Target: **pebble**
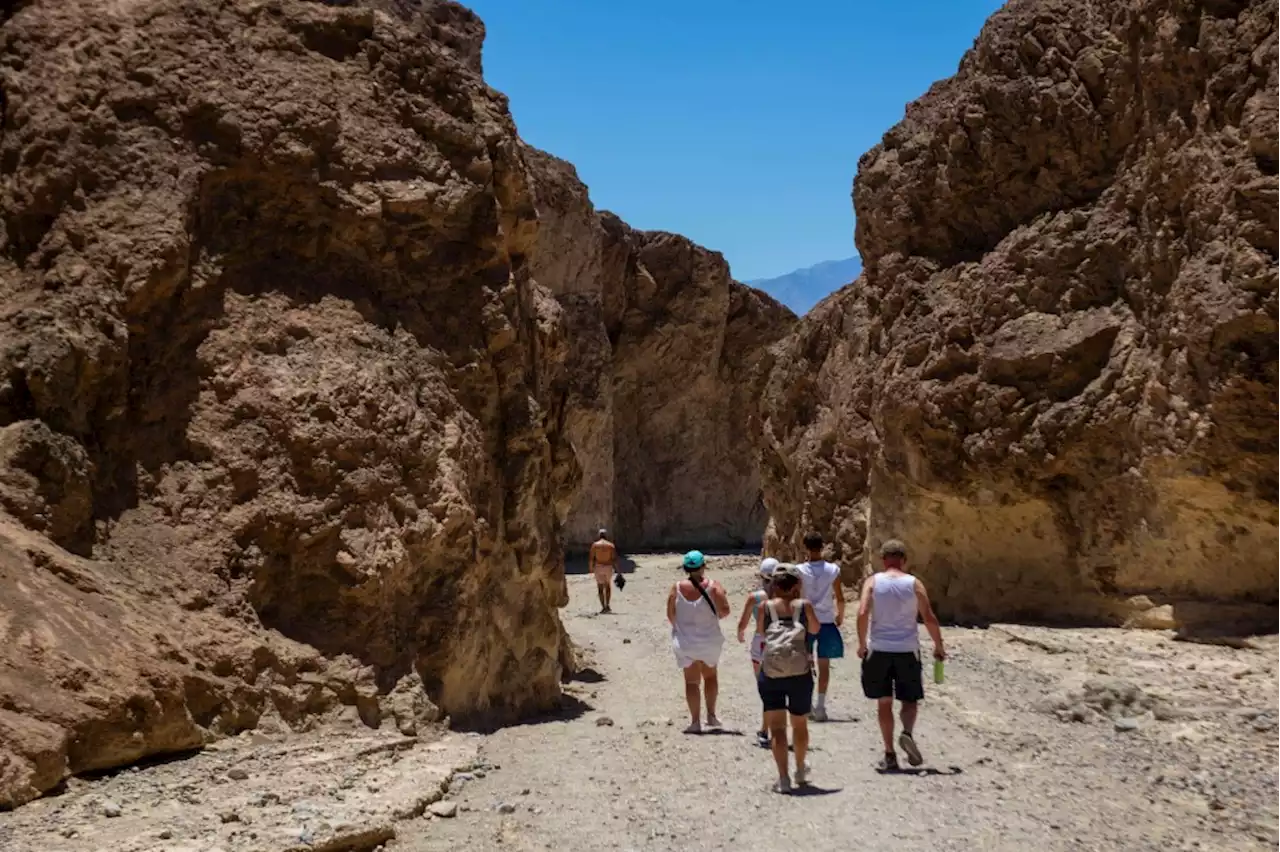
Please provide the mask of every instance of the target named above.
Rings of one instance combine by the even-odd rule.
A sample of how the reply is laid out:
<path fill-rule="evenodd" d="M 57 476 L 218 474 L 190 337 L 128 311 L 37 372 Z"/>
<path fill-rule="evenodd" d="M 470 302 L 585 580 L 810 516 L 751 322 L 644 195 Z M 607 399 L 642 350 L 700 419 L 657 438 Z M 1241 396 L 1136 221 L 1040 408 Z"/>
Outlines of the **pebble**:
<path fill-rule="evenodd" d="M 614 720 L 608 716 L 602 716 L 597 718 L 595 723 L 597 727 L 610 726 L 614 726 Z"/>
<path fill-rule="evenodd" d="M 469 782 L 475 780 L 476 776 L 475 774 L 468 772 L 459 772 L 452 775 L 452 780 L 459 782 Z"/>
<path fill-rule="evenodd" d="M 1131 732 L 1140 729 L 1140 724 L 1137 719 L 1126 717 L 1115 720 L 1114 727 L 1117 732 Z"/>
<path fill-rule="evenodd" d="M 240 816 L 235 810 L 229 810 L 218 814 L 222 823 L 240 822 Z"/>
<path fill-rule="evenodd" d="M 500 803 L 495 810 L 502 814 L 510 814 L 516 812 L 516 807 L 514 804 L 506 803 Z"/>
<path fill-rule="evenodd" d="M 104 816 L 112 818 L 121 816 L 122 810 L 121 806 L 117 802 L 108 799 L 103 801 L 101 805 L 101 811 Z"/>
<path fill-rule="evenodd" d="M 429 813 L 437 817 L 444 818 L 451 818 L 455 817 L 458 811 L 458 806 L 456 802 L 450 801 L 438 801 L 431 804 L 428 808 Z"/>
<path fill-rule="evenodd" d="M 173 833 L 170 829 L 165 829 L 160 831 L 157 835 L 158 839 L 166 840 L 173 838 Z"/>
<path fill-rule="evenodd" d="M 249 779 L 249 775 L 248 771 L 241 767 L 234 767 L 227 772 L 227 777 L 233 780 L 241 781 Z"/>

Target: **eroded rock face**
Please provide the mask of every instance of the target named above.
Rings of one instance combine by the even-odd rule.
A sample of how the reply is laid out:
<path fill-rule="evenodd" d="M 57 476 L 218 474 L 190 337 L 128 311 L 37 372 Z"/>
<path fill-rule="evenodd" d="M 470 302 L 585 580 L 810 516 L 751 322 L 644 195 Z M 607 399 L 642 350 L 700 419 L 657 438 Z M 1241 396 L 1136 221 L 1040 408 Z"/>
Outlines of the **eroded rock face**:
<path fill-rule="evenodd" d="M 623 549 L 706 547 L 737 547 L 759 544 L 767 521 L 754 459 L 752 422 L 770 346 L 790 330 L 795 316 L 765 294 L 732 280 L 724 258 L 676 234 L 635 231 L 611 213 L 596 213 L 572 166 L 532 148 L 525 153 L 533 174 L 540 220 L 534 276 L 555 293 L 568 319 L 570 347 L 566 431 L 583 468 L 583 486 L 568 514 L 569 546 L 582 549 L 604 525 Z"/>
<path fill-rule="evenodd" d="M 1164 2 L 1160 0 L 1014 0 L 992 18 L 953 78 L 935 85 L 860 163 L 854 194 L 863 277 L 808 315 L 776 360 L 763 411 L 765 499 L 774 518 L 769 548 L 792 554 L 808 525 L 834 533 L 836 555 L 857 570 L 888 536 L 906 539 L 916 568 L 950 617 L 1122 618 L 1121 597 L 1141 592 L 1173 602 L 1199 600 L 1261 604 L 1274 627 L 1277 502 L 1276 320 L 1277 124 L 1276 4 L 1272 2 Z"/>
<path fill-rule="evenodd" d="M 528 274 L 538 224 L 527 172 L 504 98 L 483 84 L 478 56 L 484 29 L 472 14 L 450 3 L 402 2 L 344 6 L 289 0 L 212 5 L 196 0 L 73 3 L 38 0 L 17 6 L 2 26 L 0 81 L 0 573 L 0 807 L 23 802 L 70 774 L 191 746 L 271 717 L 291 725 L 342 706 L 374 725 L 386 716 L 403 730 L 440 716 L 501 720 L 555 704 L 566 643 L 555 610 L 565 602 L 560 525 L 581 475 L 563 436 L 568 328 L 560 304 Z"/>

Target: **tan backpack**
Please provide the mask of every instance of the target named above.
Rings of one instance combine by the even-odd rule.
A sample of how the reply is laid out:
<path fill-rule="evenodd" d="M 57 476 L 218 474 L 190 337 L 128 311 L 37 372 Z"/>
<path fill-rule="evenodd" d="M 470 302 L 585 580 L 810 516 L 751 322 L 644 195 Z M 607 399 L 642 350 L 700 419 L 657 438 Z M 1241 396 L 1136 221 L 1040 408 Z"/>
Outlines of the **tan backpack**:
<path fill-rule="evenodd" d="M 803 616 L 803 605 L 794 604 L 791 616 L 780 616 L 773 600 L 766 603 L 765 643 L 761 663 L 761 672 L 767 678 L 782 678 L 808 674 L 810 667 L 809 653 L 806 647 L 806 629 Z"/>

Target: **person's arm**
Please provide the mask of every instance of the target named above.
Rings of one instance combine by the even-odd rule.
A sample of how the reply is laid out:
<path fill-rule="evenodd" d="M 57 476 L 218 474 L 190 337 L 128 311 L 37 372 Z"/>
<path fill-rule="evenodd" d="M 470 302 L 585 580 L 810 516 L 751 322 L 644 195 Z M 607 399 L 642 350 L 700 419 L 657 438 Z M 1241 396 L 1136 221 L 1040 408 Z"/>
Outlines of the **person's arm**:
<path fill-rule="evenodd" d="M 594 569 L 596 565 L 597 549 L 594 543 L 589 549 L 589 573 L 594 573 Z"/>
<path fill-rule="evenodd" d="M 740 643 L 745 642 L 745 632 L 752 615 L 754 605 L 757 604 L 757 597 L 753 591 L 748 597 L 744 604 L 738 625 L 738 640 Z"/>
<path fill-rule="evenodd" d="M 846 601 L 841 574 L 839 567 L 837 565 L 836 572 L 836 576 L 833 585 L 836 607 L 835 625 L 838 627 L 842 626 L 845 617 L 846 605 Z"/>
<path fill-rule="evenodd" d="M 709 590 L 713 601 L 715 605 L 716 614 L 719 619 L 723 619 L 729 616 L 732 608 L 726 592 L 721 584 L 715 581 L 711 581 Z"/>
<path fill-rule="evenodd" d="M 796 601 L 795 605 L 800 607 L 803 614 L 807 633 L 811 634 L 815 634 L 819 633 L 821 627 L 811 602 L 802 598 Z"/>
<path fill-rule="evenodd" d="M 857 656 L 864 659 L 868 653 L 867 642 L 867 636 L 872 603 L 872 591 L 874 584 L 874 577 L 867 577 L 863 584 L 861 592 L 857 618 L 857 633 L 858 643 Z"/>
<path fill-rule="evenodd" d="M 762 636 L 765 635 L 764 615 L 768 604 L 768 598 L 756 604 L 755 611 L 756 633 Z"/>
<path fill-rule="evenodd" d="M 925 585 L 918 578 L 915 582 L 915 591 L 918 608 L 923 618 L 925 626 L 933 642 L 935 659 L 943 660 L 947 658 L 938 620 L 932 608 Z"/>
<path fill-rule="evenodd" d="M 675 623 L 676 603 L 675 597 L 677 593 L 677 586 L 673 585 L 668 596 L 666 609 L 667 615 L 667 619 L 674 628 Z"/>

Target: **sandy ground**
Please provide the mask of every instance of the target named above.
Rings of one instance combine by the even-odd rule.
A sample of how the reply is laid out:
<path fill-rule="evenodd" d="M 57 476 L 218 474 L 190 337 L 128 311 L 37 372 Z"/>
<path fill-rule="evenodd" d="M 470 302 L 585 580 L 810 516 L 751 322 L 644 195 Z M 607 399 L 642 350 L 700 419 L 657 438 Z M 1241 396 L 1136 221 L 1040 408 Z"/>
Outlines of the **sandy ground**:
<path fill-rule="evenodd" d="M 879 741 L 872 705 L 860 697 L 851 620 L 845 631 L 851 657 L 836 665 L 830 697 L 831 722 L 812 725 L 814 786 L 806 795 L 780 796 L 768 790 L 776 775 L 769 754 L 753 743 L 760 709 L 746 649 L 732 637 L 737 610 L 754 580 L 752 559 L 714 559 L 711 568 L 735 601 L 720 676 L 723 734 L 684 735 L 687 712 L 664 618 L 665 595 L 678 570 L 676 556 L 646 556 L 614 599 L 613 616 L 599 615 L 590 577 L 570 577 L 569 630 L 591 666 L 569 689 L 576 700 L 564 717 L 502 730 L 484 739 L 481 752 L 501 768 L 457 789 L 458 817 L 408 826 L 388 848 L 401 852 L 473 850 L 904 849 L 1065 850 L 1274 849 L 1276 844 L 1276 644 L 1273 636 L 1253 651 L 1194 645 L 1151 631 L 1036 629 L 946 630 L 951 656 L 944 685 L 930 685 L 916 734 L 927 761 L 918 774 L 878 775 Z M 1160 707 L 1160 721 L 1143 704 Z"/>
<path fill-rule="evenodd" d="M 880 747 L 872 706 L 859 695 L 851 620 L 844 630 L 851 657 L 836 664 L 830 699 L 831 722 L 812 725 L 813 787 L 789 798 L 772 793 L 773 760 L 753 742 L 760 711 L 746 650 L 732 636 L 737 609 L 754 582 L 754 559 L 713 558 L 710 569 L 727 587 L 735 605 L 721 667 L 721 734 L 686 735 L 682 681 L 671 654 L 663 604 L 679 562 L 675 555 L 637 557 L 625 591 L 615 592 L 613 615 L 599 615 L 591 578 L 571 575 L 566 623 L 587 665 L 568 687 L 562 714 L 484 735 L 452 733 L 441 740 L 410 740 L 390 731 L 356 729 L 277 737 L 246 733 L 194 757 L 70 784 L 66 792 L 0 816 L 2 852 L 238 852 L 288 850 L 418 852 L 453 850 L 847 850 L 1265 850 L 1277 844 L 1277 638 L 1262 637 L 1246 650 L 1181 643 L 1165 632 L 995 626 L 986 630 L 946 629 L 951 658 L 944 685 L 930 685 L 916 733 L 927 762 L 920 771 L 883 776 L 874 770 Z"/>

